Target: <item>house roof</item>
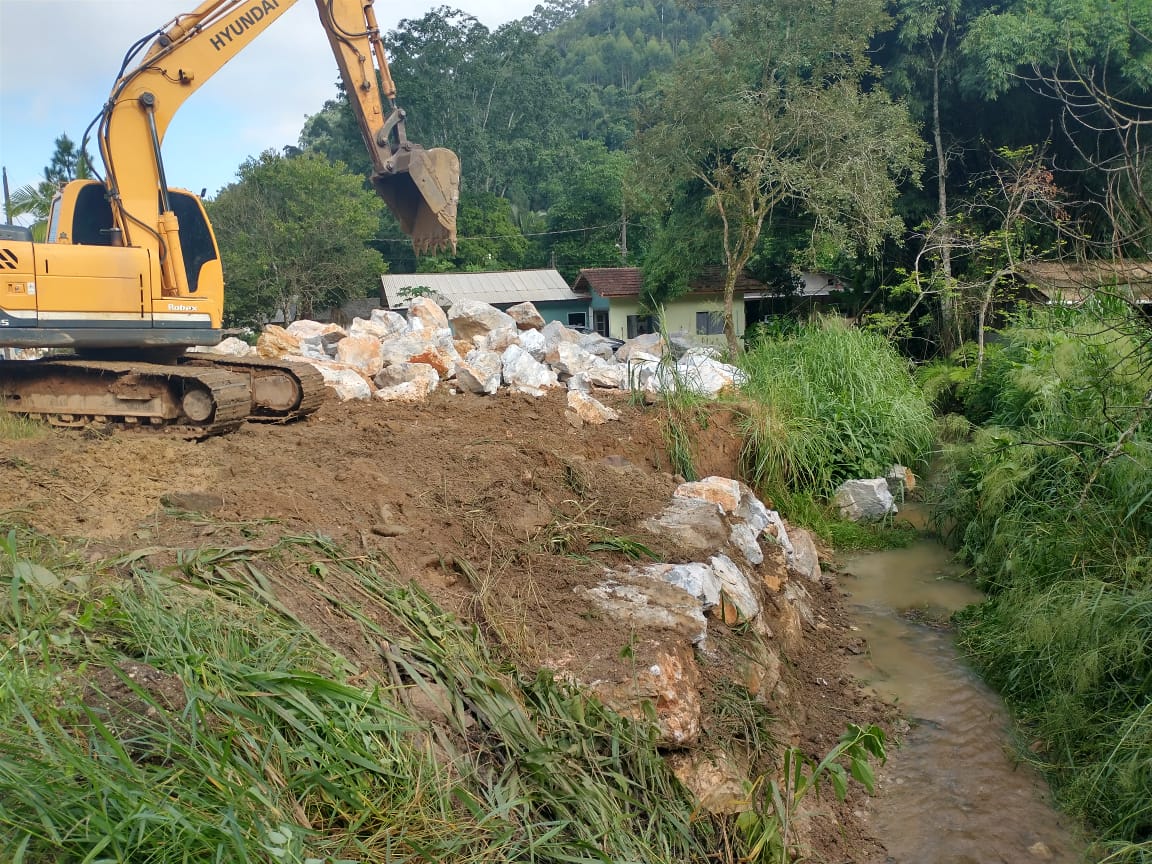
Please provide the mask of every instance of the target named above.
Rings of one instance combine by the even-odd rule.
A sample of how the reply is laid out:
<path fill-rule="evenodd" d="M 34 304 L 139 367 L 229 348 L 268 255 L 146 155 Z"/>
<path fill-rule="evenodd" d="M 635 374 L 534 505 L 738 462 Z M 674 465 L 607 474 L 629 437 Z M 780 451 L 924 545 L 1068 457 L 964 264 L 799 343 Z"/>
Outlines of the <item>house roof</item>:
<path fill-rule="evenodd" d="M 727 271 L 724 266 L 707 266 L 702 269 L 698 277 L 690 283 L 690 290 L 694 293 L 722 293 L 724 289 L 724 283 Z M 734 288 L 736 293 L 759 292 L 769 290 L 765 284 L 750 276 L 747 271 L 743 271 L 737 277 Z"/>
<path fill-rule="evenodd" d="M 634 267 L 622 267 L 618 268 L 586 268 L 581 270 L 574 285 L 574 291 L 593 290 L 602 297 L 635 296 L 639 295 L 643 283 L 642 270 Z"/>
<path fill-rule="evenodd" d="M 1046 261 L 1021 265 L 1018 272 L 1026 281 L 1037 289 L 1049 302 L 1081 303 L 1096 289 L 1110 290 L 1129 296 L 1137 302 L 1147 303 L 1152 301 L 1152 262 L 1114 262 L 1108 261 L 1078 262 Z"/>
<path fill-rule="evenodd" d="M 575 283 L 574 290 L 579 291 L 595 290 L 602 297 L 636 296 L 640 293 L 643 283 L 642 270 L 634 267 L 614 268 L 587 268 L 581 270 Z M 725 268 L 717 266 L 704 267 L 698 277 L 689 285 L 690 293 L 722 293 Z M 736 292 L 765 291 L 767 286 L 743 272 L 737 279 L 735 287 Z"/>
<path fill-rule="evenodd" d="M 381 277 L 383 304 L 390 309 L 407 309 L 412 298 L 401 293 L 406 289 L 428 288 L 438 300 L 446 305 L 465 300 L 476 300 L 496 305 L 515 304 L 526 301 L 537 303 L 552 301 L 577 301 L 585 299 L 574 293 L 557 270 L 528 270 L 475 273 L 407 274 L 385 274 Z"/>

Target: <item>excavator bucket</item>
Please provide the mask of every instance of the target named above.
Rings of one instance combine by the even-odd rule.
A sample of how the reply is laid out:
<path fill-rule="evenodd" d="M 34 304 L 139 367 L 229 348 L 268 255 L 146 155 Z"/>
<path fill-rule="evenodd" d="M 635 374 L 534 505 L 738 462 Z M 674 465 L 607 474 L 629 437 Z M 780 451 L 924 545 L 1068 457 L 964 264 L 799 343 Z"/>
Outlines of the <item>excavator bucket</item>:
<path fill-rule="evenodd" d="M 408 143 L 394 154 L 388 164 L 391 171 L 373 174 L 372 181 L 374 188 L 387 204 L 400 223 L 402 230 L 411 237 L 413 247 L 417 254 L 432 253 L 449 246 L 455 253 L 457 236 L 456 223 L 460 178 L 460 163 L 456 153 L 446 148 L 425 149 L 417 144 Z"/>

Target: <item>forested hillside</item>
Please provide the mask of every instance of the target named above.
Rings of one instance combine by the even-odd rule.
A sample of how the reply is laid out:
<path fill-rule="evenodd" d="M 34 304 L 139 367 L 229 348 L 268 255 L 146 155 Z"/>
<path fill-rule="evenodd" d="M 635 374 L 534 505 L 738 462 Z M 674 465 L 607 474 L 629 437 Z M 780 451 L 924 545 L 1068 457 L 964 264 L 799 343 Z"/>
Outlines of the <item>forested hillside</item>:
<path fill-rule="evenodd" d="M 580 267 L 640 263 L 657 293 L 681 291 L 691 273 L 706 265 L 727 264 L 735 249 L 723 243 L 725 208 L 731 236 L 751 229 L 738 263 L 771 282 L 786 283 L 798 266 L 818 266 L 850 278 L 868 312 L 913 313 L 903 331 L 949 348 L 960 344 L 1026 261 L 1061 256 L 1109 257 L 1138 254 L 1147 219 L 1138 131 L 1127 120 L 1144 120 L 1149 71 L 1148 6 L 1080 0 L 971 0 L 764 4 L 733 0 L 712 4 L 617 0 L 549 0 L 528 17 L 493 30 L 447 6 L 401 23 L 388 39 L 412 138 L 428 146 L 449 146 L 460 154 L 465 169 L 460 234 L 458 256 L 416 263 L 387 219 L 376 242 L 392 270 L 556 266 L 571 277 Z M 307 121 L 299 143 L 362 172 L 366 166 L 354 125 L 338 95 Z M 712 189 L 700 166 L 716 180 L 747 180 L 766 211 L 733 212 L 738 188 Z M 832 188 L 818 188 L 833 166 L 843 169 Z M 891 181 L 897 194 L 860 195 Z"/>

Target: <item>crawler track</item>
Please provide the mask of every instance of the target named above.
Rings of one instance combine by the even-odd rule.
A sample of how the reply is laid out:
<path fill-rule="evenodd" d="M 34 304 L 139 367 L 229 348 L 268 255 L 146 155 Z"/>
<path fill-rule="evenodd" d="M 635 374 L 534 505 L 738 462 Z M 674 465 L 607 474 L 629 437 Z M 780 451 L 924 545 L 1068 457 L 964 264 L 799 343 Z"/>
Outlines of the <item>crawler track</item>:
<path fill-rule="evenodd" d="M 181 357 L 181 364 L 189 366 L 208 366 L 249 377 L 252 396 L 252 409 L 247 419 L 258 422 L 283 423 L 304 417 L 318 410 L 324 399 L 324 379 L 311 365 L 249 357 L 242 358 L 207 352 L 194 352 Z"/>
<path fill-rule="evenodd" d="M 232 432 L 250 415 L 252 402 L 249 378 L 220 368 L 95 360 L 0 361 L 0 397 L 7 409 L 15 413 L 41 417 L 57 426 L 83 426 L 93 422 L 171 428 L 195 439 Z"/>

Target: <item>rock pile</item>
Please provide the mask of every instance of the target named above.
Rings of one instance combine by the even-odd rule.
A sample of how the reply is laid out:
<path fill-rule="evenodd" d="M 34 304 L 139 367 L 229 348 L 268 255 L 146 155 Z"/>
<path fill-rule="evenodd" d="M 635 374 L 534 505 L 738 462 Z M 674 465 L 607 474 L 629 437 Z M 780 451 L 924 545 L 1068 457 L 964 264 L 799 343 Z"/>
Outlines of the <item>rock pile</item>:
<path fill-rule="evenodd" d="M 457 302 L 446 312 L 429 298 L 415 298 L 406 317 L 388 310 L 373 310 L 370 319 L 356 318 L 348 328 L 306 320 L 296 321 L 284 328 L 271 324 L 260 335 L 254 349 L 239 339 L 228 338 L 210 351 L 241 356 L 251 352 L 263 357 L 307 363 L 317 368 L 340 399 L 422 402 L 442 383 L 476 395 L 493 395 L 503 388 L 537 397 L 556 387 L 569 389 L 569 416 L 576 422 L 601 423 L 615 418 L 612 411 L 594 400 L 595 391 L 630 389 L 656 393 L 681 387 L 709 397 L 743 382 L 743 371 L 715 359 L 711 348 L 668 344 L 659 334 L 641 336 L 622 344 L 595 334 L 583 334 L 555 322 L 547 323 L 530 301 L 504 311 L 478 301 Z"/>
<path fill-rule="evenodd" d="M 641 718 L 654 709 L 663 745 L 675 748 L 697 744 L 701 730 L 701 659 L 706 666 L 715 650 L 708 635 L 713 627 L 739 630 L 746 642 L 741 650 L 743 683 L 752 694 L 766 699 L 780 683 L 779 649 L 792 652 L 802 643 L 804 627 L 816 626 L 806 585 L 823 579 L 812 538 L 804 529 L 786 526 L 779 514 L 765 506 L 743 482 L 719 476 L 680 484 L 661 512 L 638 526 L 649 532 L 668 537 L 695 559 L 689 563 L 658 563 L 606 570 L 598 583 L 573 589 L 598 614 L 616 621 L 635 636 L 634 656 L 644 661 L 615 678 L 602 672 L 606 664 L 591 664 L 601 672 L 595 680 L 582 680 L 580 669 L 589 666 L 588 656 L 561 670 L 623 715 Z"/>

